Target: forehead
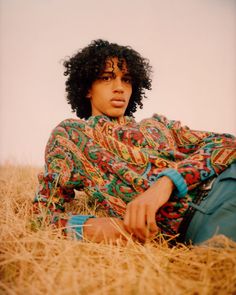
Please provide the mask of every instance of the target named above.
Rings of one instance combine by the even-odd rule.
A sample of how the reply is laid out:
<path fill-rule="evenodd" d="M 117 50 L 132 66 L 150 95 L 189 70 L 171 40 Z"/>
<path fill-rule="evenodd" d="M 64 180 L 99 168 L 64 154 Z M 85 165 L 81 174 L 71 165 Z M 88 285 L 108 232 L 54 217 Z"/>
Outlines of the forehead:
<path fill-rule="evenodd" d="M 117 71 L 119 70 L 126 73 L 128 72 L 128 67 L 125 59 L 123 58 L 111 57 L 113 58 L 107 58 L 107 60 L 105 62 L 103 71 Z"/>

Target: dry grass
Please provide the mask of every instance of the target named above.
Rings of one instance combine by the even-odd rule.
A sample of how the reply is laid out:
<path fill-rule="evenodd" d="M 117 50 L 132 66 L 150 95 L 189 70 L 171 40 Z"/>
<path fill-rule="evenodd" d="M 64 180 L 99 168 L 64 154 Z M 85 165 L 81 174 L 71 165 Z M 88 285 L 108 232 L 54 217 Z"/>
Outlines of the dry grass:
<path fill-rule="evenodd" d="M 170 248 L 164 240 L 157 243 L 152 243 L 141 245 L 130 242 L 127 246 L 115 246 L 102 244 L 86 243 L 60 238 L 60 234 L 49 228 L 43 230 L 33 231 L 29 221 L 32 217 L 30 212 L 32 199 L 37 183 L 36 177 L 38 169 L 31 167 L 27 167 L 4 165 L 0 171 L 0 196 L 1 200 L 0 204 L 1 224 L 0 231 L 0 294 L 7 294 L 103 294 L 220 294 L 236 294 L 236 244 L 221 236 L 217 241 L 219 247 L 215 247 L 211 244 L 199 247 L 188 247 L 181 245 Z"/>

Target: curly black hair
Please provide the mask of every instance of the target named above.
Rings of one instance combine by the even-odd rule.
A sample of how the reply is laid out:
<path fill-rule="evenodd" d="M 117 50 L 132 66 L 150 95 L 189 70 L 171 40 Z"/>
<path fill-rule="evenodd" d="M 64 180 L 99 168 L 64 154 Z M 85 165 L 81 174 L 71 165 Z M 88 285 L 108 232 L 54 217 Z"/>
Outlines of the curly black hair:
<path fill-rule="evenodd" d="M 86 98 L 89 90 L 92 84 L 99 76 L 103 72 L 107 59 L 109 58 L 118 57 L 118 66 L 122 65 L 124 60 L 132 80 L 132 94 L 129 103 L 124 114 L 131 117 L 138 107 L 143 108 L 142 100 L 145 96 L 145 89 L 151 90 L 151 67 L 148 59 L 144 58 L 137 52 L 128 46 L 123 46 L 100 39 L 93 41 L 87 46 L 79 51 L 73 56 L 67 60 L 65 60 L 63 64 L 66 69 L 63 75 L 68 76 L 66 83 L 67 100 L 78 117 L 87 119 L 92 113 L 90 100 Z"/>

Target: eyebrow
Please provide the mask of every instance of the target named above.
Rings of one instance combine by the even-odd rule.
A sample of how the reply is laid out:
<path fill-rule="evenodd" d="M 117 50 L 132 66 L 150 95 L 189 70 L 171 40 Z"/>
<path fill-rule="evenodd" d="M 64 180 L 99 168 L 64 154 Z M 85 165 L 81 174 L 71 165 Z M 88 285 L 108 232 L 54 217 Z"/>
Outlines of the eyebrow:
<path fill-rule="evenodd" d="M 111 74 L 115 75 L 114 71 L 110 70 L 112 71 L 107 70 L 105 72 L 104 70 L 101 74 L 101 75 L 106 74 Z M 124 73 L 123 76 L 130 77 L 131 77 L 131 74 L 129 73 Z"/>
<path fill-rule="evenodd" d="M 128 76 L 131 77 L 131 74 L 129 73 L 125 73 L 124 76 Z"/>
<path fill-rule="evenodd" d="M 115 73 L 113 71 L 104 71 L 100 74 L 106 74 Z"/>

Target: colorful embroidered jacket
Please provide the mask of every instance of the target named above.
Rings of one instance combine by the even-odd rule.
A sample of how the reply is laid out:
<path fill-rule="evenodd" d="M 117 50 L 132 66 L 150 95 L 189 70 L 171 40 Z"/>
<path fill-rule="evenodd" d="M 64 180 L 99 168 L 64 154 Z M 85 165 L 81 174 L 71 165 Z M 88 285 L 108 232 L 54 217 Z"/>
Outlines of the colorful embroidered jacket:
<path fill-rule="evenodd" d="M 155 114 L 152 118 L 146 119 L 137 124 L 133 118 L 127 117 L 113 120 L 105 116 L 92 116 L 87 121 L 79 119 L 69 119 L 62 122 L 53 130 L 47 145 L 45 155 L 45 172 L 39 175 L 39 188 L 34 201 L 35 212 L 39 214 L 45 211 L 53 224 L 65 225 L 67 220 L 71 218 L 71 213 L 65 213 L 64 204 L 74 199 L 74 189 L 84 191 L 107 211 L 108 215 L 121 218 L 124 216 L 126 204 L 138 195 L 143 192 L 162 175 L 168 175 L 176 185 L 176 189 L 171 196 L 169 202 L 160 208 L 156 215 L 157 224 L 163 233 L 173 235 L 177 233 L 179 226 L 188 207 L 189 202 L 195 197 L 199 184 L 226 169 L 229 164 L 236 160 L 236 140 L 233 135 L 198 131 L 194 131 L 182 126 L 179 121 L 169 120 L 163 116 Z"/>

